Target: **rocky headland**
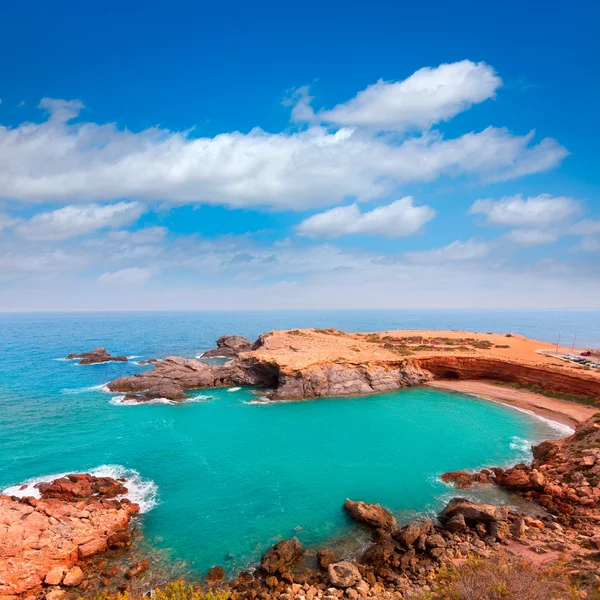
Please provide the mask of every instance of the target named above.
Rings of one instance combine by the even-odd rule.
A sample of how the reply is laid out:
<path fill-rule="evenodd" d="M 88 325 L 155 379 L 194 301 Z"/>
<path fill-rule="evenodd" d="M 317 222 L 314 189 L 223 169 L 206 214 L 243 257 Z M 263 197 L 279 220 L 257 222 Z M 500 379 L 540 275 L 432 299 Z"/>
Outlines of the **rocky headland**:
<path fill-rule="evenodd" d="M 79 360 L 79 364 L 83 365 L 96 364 L 108 362 L 128 362 L 128 357 L 123 355 L 117 356 L 113 356 L 104 348 L 96 348 L 96 349 L 78 354 L 69 354 L 66 358 L 66 360 Z"/>
<path fill-rule="evenodd" d="M 549 344 L 514 335 L 488 334 L 448 331 L 397 331 L 363 334 L 311 329 L 270 332 L 260 336 L 251 346 L 249 341 L 238 336 L 224 336 L 219 339 L 217 349 L 206 352 L 203 356 L 227 355 L 233 359 L 223 365 L 210 365 L 200 360 L 171 357 L 155 362 L 155 370 L 117 379 L 107 384 L 110 391 L 132 394 L 129 399 L 141 401 L 159 397 L 175 400 L 184 400 L 186 391 L 198 388 L 251 385 L 266 388 L 274 400 L 292 400 L 369 394 L 425 384 L 433 380 L 492 380 L 559 394 L 567 394 L 587 399 L 592 404 L 600 402 L 600 372 L 561 361 L 545 352 L 554 348 Z"/>

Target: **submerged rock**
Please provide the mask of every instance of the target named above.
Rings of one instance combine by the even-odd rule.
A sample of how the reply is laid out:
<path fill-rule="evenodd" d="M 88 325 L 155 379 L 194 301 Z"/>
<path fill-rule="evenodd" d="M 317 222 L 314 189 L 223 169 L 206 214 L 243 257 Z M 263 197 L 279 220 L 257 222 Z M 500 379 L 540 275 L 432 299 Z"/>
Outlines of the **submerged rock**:
<path fill-rule="evenodd" d="M 210 586 L 214 586 L 220 583 L 224 580 L 225 574 L 225 569 L 221 566 L 214 566 L 209 569 L 205 577 L 206 584 Z"/>
<path fill-rule="evenodd" d="M 97 348 L 91 351 L 78 354 L 69 354 L 66 358 L 67 360 L 80 359 L 79 364 L 84 365 L 115 361 L 116 362 L 128 362 L 128 357 L 123 355 L 119 356 L 113 356 L 104 348 Z"/>
<path fill-rule="evenodd" d="M 362 524 L 374 528 L 380 528 L 386 531 L 390 531 L 396 527 L 396 521 L 392 514 L 379 504 L 370 504 L 358 501 L 354 501 L 350 499 L 346 499 L 344 506 L 345 510 L 351 515 L 353 519 Z"/>

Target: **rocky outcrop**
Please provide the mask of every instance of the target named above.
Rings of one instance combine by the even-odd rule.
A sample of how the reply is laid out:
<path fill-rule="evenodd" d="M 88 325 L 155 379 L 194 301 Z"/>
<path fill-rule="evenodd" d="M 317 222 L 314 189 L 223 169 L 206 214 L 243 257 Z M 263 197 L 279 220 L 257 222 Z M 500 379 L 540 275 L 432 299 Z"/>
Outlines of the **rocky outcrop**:
<path fill-rule="evenodd" d="M 330 582 L 334 587 L 341 588 L 348 588 L 359 583 L 362 579 L 359 569 L 356 565 L 348 561 L 341 561 L 341 562 L 330 564 L 328 567 L 328 573 Z"/>
<path fill-rule="evenodd" d="M 224 365 L 219 366 L 211 365 L 195 359 L 186 359 L 178 357 L 170 357 L 156 362 L 153 371 L 120 378 L 111 382 L 107 386 L 110 391 L 131 394 L 130 399 L 144 401 L 159 397 L 174 400 L 181 400 L 185 398 L 185 391 L 195 389 L 211 387 L 224 387 L 246 385 L 270 387 L 276 384 L 278 373 L 276 366 L 251 359 L 236 359 Z"/>
<path fill-rule="evenodd" d="M 261 569 L 267 573 L 272 574 L 282 571 L 302 555 L 304 549 L 296 537 L 282 541 L 276 544 L 264 554 L 261 564 Z"/>
<path fill-rule="evenodd" d="M 97 348 L 91 351 L 78 354 L 70 354 L 65 358 L 68 360 L 80 359 L 78 364 L 84 365 L 95 364 L 107 362 L 128 362 L 128 356 L 113 356 L 104 348 Z"/>
<path fill-rule="evenodd" d="M 525 386 L 532 386 L 548 391 L 592 398 L 600 401 L 600 378 L 582 373 L 565 372 L 543 366 L 539 366 L 520 364 L 506 360 L 500 360 L 481 357 L 453 356 L 434 356 L 413 359 L 414 364 L 420 368 L 432 373 L 435 377 L 443 379 L 485 379 L 515 383 Z"/>
<path fill-rule="evenodd" d="M 302 370 L 286 371 L 280 371 L 278 385 L 273 397 L 282 400 L 361 395 L 390 391 L 423 384 L 431 379 L 431 374 L 411 364 L 406 359 L 396 363 L 374 364 L 329 363 L 317 364 Z"/>
<path fill-rule="evenodd" d="M 217 347 L 202 354 L 203 358 L 221 357 L 230 358 L 235 358 L 242 352 L 252 351 L 253 343 L 245 337 L 237 335 L 222 335 L 217 341 Z"/>
<path fill-rule="evenodd" d="M 396 521 L 392 514 L 379 504 L 372 504 L 346 499 L 344 504 L 344 508 L 350 515 L 353 519 L 362 524 L 372 528 L 378 528 L 387 531 L 391 531 L 396 525 Z"/>
<path fill-rule="evenodd" d="M 40 591 L 43 585 L 73 588 L 81 584 L 85 575 L 78 562 L 106 551 L 117 540 L 126 545 L 130 537 L 130 518 L 139 511 L 139 507 L 125 499 L 114 499 L 128 491 L 121 482 L 108 478 L 100 478 L 85 474 L 76 474 L 38 485 L 41 498 L 19 498 L 0 495 L 0 597 L 32 596 Z"/>

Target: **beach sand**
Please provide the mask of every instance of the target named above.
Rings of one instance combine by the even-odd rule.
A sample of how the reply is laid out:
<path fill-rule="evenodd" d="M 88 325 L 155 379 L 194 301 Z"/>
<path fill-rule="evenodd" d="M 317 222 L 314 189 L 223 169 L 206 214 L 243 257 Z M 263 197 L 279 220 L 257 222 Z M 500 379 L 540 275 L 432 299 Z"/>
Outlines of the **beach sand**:
<path fill-rule="evenodd" d="M 436 380 L 425 385 L 431 387 L 475 395 L 482 398 L 497 401 L 530 411 L 540 416 L 574 427 L 599 412 L 598 408 L 590 407 L 569 401 L 551 398 L 543 395 L 523 390 L 516 389 L 479 380 Z"/>

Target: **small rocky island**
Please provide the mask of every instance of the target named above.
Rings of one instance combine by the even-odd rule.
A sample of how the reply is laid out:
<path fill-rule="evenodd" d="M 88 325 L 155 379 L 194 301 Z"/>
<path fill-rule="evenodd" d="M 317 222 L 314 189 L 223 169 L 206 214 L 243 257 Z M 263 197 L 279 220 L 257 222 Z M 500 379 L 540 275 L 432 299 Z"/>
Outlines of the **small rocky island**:
<path fill-rule="evenodd" d="M 79 360 L 79 364 L 84 365 L 96 364 L 108 362 L 128 362 L 128 356 L 112 356 L 106 349 L 101 347 L 90 351 L 77 354 L 69 354 L 66 358 L 66 360 Z"/>

